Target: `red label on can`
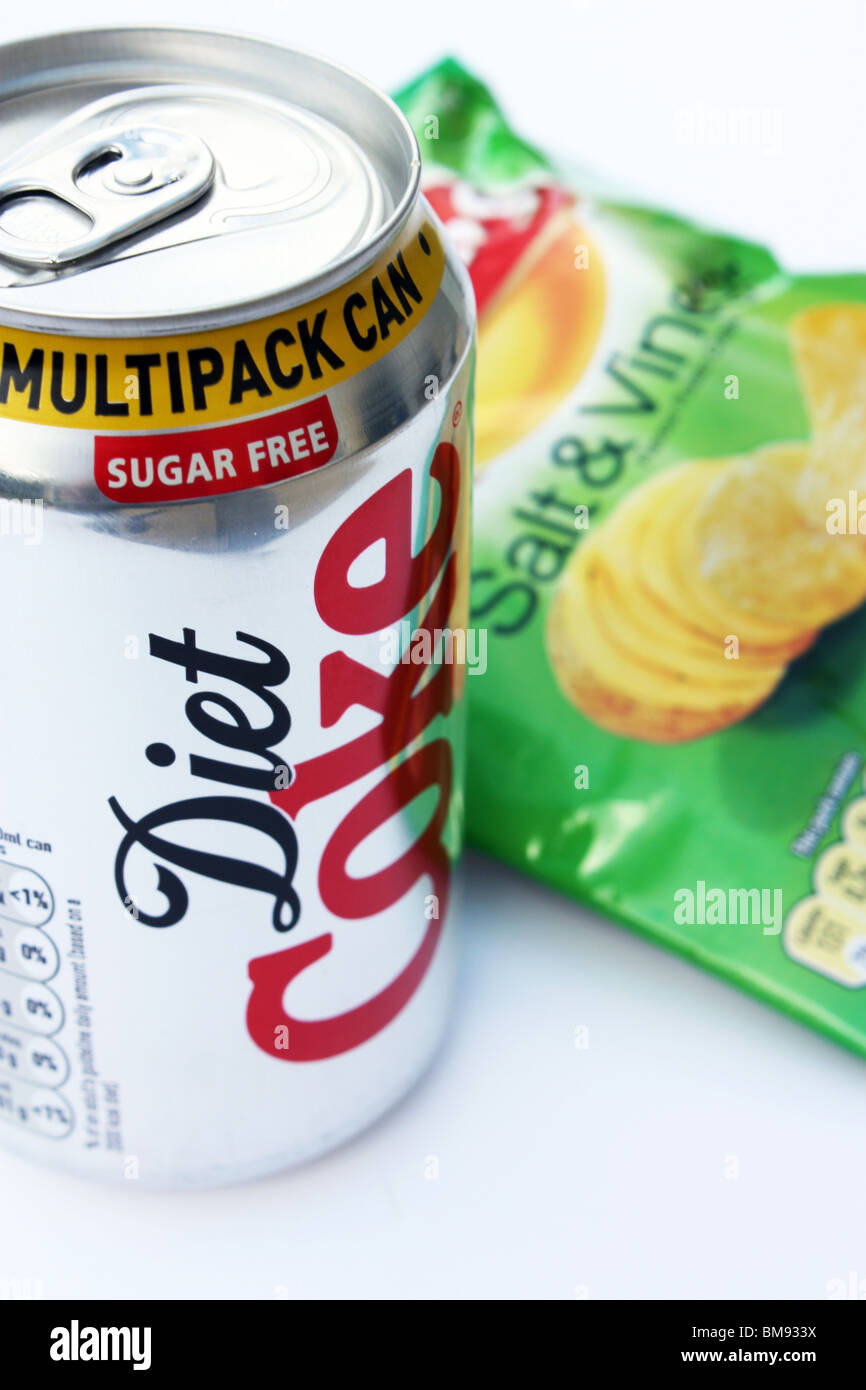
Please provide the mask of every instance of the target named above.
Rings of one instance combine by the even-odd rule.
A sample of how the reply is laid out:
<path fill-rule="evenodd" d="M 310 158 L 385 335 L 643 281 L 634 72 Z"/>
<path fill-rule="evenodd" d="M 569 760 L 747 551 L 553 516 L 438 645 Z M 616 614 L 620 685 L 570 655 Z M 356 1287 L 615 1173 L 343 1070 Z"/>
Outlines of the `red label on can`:
<path fill-rule="evenodd" d="M 98 435 L 95 440 L 94 464 L 96 484 L 105 496 L 122 504 L 165 502 L 207 497 L 248 489 L 298 476 L 322 467 L 333 458 L 338 440 L 337 428 L 327 395 L 253 420 L 170 433 Z"/>

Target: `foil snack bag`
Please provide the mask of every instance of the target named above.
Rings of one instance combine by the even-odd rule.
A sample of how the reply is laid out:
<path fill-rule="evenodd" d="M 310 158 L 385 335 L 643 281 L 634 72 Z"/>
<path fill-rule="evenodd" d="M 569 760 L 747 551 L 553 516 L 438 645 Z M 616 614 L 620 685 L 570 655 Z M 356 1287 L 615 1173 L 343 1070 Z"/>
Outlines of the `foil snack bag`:
<path fill-rule="evenodd" d="M 513 133 L 484 85 L 448 59 L 397 95 L 421 142 L 425 192 L 470 266 L 479 310 L 473 565 L 468 814 L 473 843 L 723 976 L 866 1056 L 866 275 L 792 276 L 760 247 L 600 193 L 590 180 L 543 156 Z"/>

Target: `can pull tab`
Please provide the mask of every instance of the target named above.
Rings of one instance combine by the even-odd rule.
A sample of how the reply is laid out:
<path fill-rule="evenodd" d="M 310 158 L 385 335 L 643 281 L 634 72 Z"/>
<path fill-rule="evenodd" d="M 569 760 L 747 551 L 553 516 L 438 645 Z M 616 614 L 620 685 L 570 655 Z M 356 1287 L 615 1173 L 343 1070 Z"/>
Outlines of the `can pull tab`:
<path fill-rule="evenodd" d="M 59 147 L 31 161 L 0 170 L 0 257 L 33 267 L 56 268 L 78 261 L 166 218 L 199 199 L 212 185 L 215 171 L 213 155 L 203 140 L 191 133 L 150 125 L 101 130 Z"/>

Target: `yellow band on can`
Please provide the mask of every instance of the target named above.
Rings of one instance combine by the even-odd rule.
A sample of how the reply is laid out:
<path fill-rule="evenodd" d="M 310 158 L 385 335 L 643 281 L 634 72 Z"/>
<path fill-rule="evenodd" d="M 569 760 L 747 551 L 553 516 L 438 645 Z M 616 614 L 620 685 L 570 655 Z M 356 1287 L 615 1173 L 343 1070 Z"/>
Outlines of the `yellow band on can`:
<path fill-rule="evenodd" d="M 441 282 L 445 261 L 444 247 L 430 218 L 412 218 L 400 237 L 374 264 L 345 285 L 301 306 L 246 324 L 192 334 L 117 338 L 86 338 L 0 328 L 0 418 L 92 430 L 154 430 L 248 417 L 327 392 L 385 356 L 407 338 L 433 302 Z"/>

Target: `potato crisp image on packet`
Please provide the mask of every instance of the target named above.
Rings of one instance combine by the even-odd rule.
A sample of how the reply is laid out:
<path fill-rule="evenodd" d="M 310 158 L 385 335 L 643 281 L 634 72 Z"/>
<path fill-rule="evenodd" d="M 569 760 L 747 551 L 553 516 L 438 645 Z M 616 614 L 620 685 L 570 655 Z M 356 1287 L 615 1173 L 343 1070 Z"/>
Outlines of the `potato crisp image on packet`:
<path fill-rule="evenodd" d="M 486 87 L 448 59 L 397 94 L 422 144 L 425 194 L 463 253 L 479 308 L 472 621 L 485 661 L 470 669 L 469 832 L 476 845 L 717 973 L 862 1054 L 866 1047 L 866 274 L 794 276 L 781 269 L 766 249 L 609 196 L 594 178 L 535 150 L 514 133 Z"/>

